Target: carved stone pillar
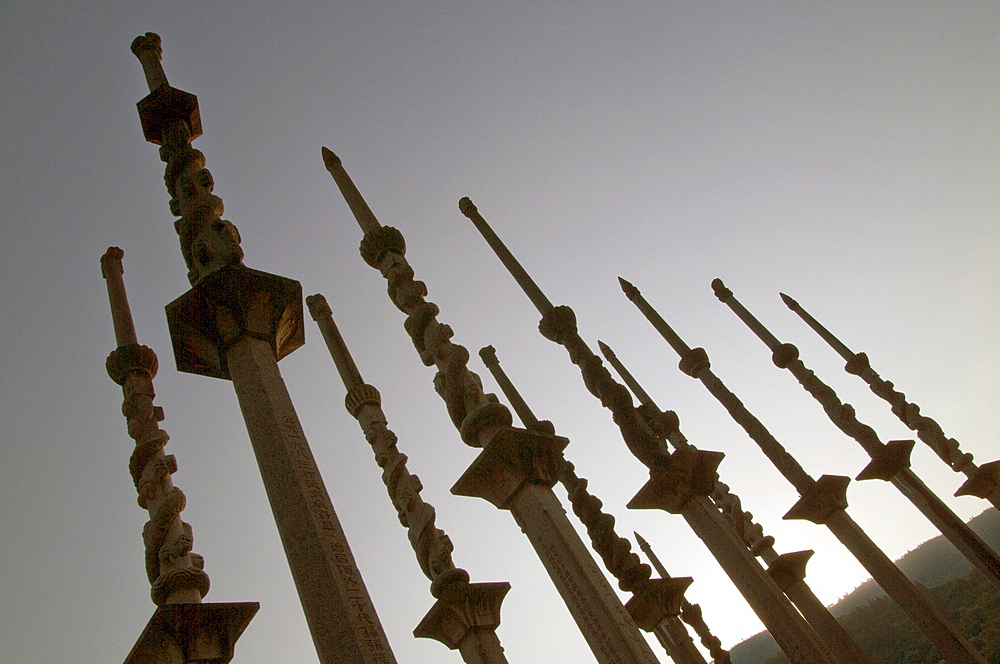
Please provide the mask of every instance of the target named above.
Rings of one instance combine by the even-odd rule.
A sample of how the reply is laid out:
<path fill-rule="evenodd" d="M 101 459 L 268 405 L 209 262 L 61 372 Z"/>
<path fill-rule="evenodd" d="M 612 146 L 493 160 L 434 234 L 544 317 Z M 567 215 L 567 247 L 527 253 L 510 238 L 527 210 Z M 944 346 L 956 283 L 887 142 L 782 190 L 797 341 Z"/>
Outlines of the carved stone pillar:
<path fill-rule="evenodd" d="M 146 140 L 161 145 L 160 157 L 166 163 L 165 180 L 181 248 L 192 288 L 166 308 L 178 370 L 233 381 L 279 532 L 321 664 L 395 664 L 395 660 L 327 492 L 276 363 L 304 343 L 301 288 L 297 281 L 244 267 L 239 232 L 231 222 L 222 219 L 223 201 L 213 194 L 214 179 L 205 166 L 205 156 L 190 144 L 202 132 L 196 97 L 170 87 L 160 65 L 160 38 L 151 32 L 135 39 L 131 48 L 143 66 L 151 94 L 137 104 Z"/>

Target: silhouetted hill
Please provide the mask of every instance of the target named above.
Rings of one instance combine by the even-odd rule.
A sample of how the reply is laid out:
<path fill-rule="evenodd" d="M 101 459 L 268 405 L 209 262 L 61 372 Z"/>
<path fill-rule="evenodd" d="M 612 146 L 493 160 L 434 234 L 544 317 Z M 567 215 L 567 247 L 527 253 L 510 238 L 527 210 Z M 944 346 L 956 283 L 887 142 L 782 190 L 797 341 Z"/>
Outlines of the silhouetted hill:
<path fill-rule="evenodd" d="M 942 535 L 923 543 L 897 560 L 896 564 L 911 581 L 931 589 L 947 586 L 941 593 L 931 593 L 932 600 L 947 616 L 949 603 L 953 605 L 950 609 L 960 612 L 952 619 L 961 620 L 961 603 L 975 603 L 981 608 L 996 598 L 997 590 L 980 575 L 971 573 L 972 565 Z M 916 630 L 873 580 L 868 580 L 831 607 L 831 612 L 839 618 L 844 617 L 842 622 L 863 648 L 869 650 L 861 641 L 865 639 L 888 650 L 905 642 L 911 629 L 916 635 Z M 762 632 L 733 647 L 731 653 L 733 664 L 764 664 L 781 651 L 767 632 Z M 970 526 L 992 548 L 1000 551 L 1000 511 L 991 508 L 969 521 Z M 1000 649 L 1000 631 L 993 635 L 989 626 L 985 635 L 986 645 L 975 644 L 986 650 L 993 648 Z M 900 640 L 878 639 L 871 635 L 870 624 L 877 624 Z M 920 653 L 907 653 L 906 662 L 922 662 Z M 901 626 L 892 625 L 888 617 L 897 613 L 902 619 Z M 995 613 L 1000 614 L 1000 603 L 990 605 Z M 998 651 L 990 662 L 1000 661 L 1000 651 Z M 917 636 L 915 641 L 921 641 L 923 637 Z M 920 646 L 913 646 L 921 653 Z"/>

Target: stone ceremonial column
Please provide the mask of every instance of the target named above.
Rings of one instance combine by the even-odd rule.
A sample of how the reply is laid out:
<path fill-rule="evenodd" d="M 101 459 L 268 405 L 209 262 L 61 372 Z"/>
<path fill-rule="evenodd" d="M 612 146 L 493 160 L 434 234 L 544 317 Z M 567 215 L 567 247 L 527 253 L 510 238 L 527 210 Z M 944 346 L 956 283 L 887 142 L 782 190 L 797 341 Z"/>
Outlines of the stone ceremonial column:
<path fill-rule="evenodd" d="M 631 552 L 631 542 L 617 535 L 614 528 L 615 519 L 612 515 L 602 512 L 603 502 L 588 491 L 588 481 L 578 476 L 572 463 L 566 460 L 559 472 L 559 480 L 566 490 L 574 511 L 585 527 L 591 540 L 591 546 L 604 562 L 606 568 L 619 582 L 619 588 L 634 595 L 626 606 L 640 627 L 653 632 L 676 664 L 706 664 L 704 657 L 694 644 L 679 616 L 683 605 L 688 604 L 682 596 L 691 581 L 690 577 L 675 578 L 663 573 L 660 579 L 650 580 L 651 571 L 648 565 L 642 564 L 637 555 Z M 549 420 L 539 421 L 535 416 L 502 368 L 493 346 L 480 349 L 480 356 L 526 428 L 551 434 L 555 432 L 554 426 Z"/>
<path fill-rule="evenodd" d="M 774 364 L 791 372 L 807 392 L 820 403 L 828 417 L 840 430 L 858 442 L 873 460 L 855 479 L 882 479 L 890 482 L 925 515 L 954 546 L 995 584 L 1000 588 L 1000 556 L 993 550 L 935 494 L 931 491 L 909 467 L 909 457 L 914 441 L 892 441 L 883 445 L 873 428 L 857 420 L 853 407 L 840 401 L 834 390 L 821 381 L 798 357 L 798 350 L 793 344 L 783 344 L 752 315 L 717 278 L 711 283 L 716 296 L 736 314 L 772 352 Z"/>
<path fill-rule="evenodd" d="M 139 495 L 139 505 L 149 511 L 150 518 L 143 530 L 147 576 L 152 586 L 152 599 L 158 608 L 126 660 L 126 664 L 169 664 L 193 662 L 223 664 L 232 660 L 234 644 L 259 608 L 259 603 L 201 603 L 210 586 L 202 556 L 192 552 L 193 536 L 191 527 L 182 521 L 180 515 L 187 502 L 183 492 L 172 484 L 171 475 L 178 469 L 175 457 L 162 452 L 169 436 L 157 424 L 164 418 L 162 409 L 154 405 L 153 379 L 159 367 L 155 351 L 138 344 L 124 286 L 121 248 L 110 247 L 101 259 L 102 273 L 107 283 L 117 347 L 107 359 L 106 366 L 110 377 L 123 388 L 125 399 L 121 410 L 126 417 L 129 436 L 137 442 L 128 466 Z"/>
<path fill-rule="evenodd" d="M 435 639 L 452 649 L 458 649 L 467 664 L 508 664 L 503 649 L 495 632 L 500 623 L 500 604 L 510 588 L 509 582 L 469 584 L 470 576 L 464 569 L 456 568 L 452 560 L 453 545 L 447 535 L 435 526 L 435 509 L 421 498 L 422 484 L 417 476 L 410 474 L 406 466 L 407 457 L 396 449 L 397 437 L 388 427 L 378 390 L 364 382 L 334 321 L 331 310 L 324 296 L 318 294 L 305 298 L 310 312 L 319 327 L 347 391 L 345 404 L 351 415 L 357 419 L 375 454 L 377 463 L 383 470 L 383 479 L 401 524 L 406 528 L 420 567 L 431 582 L 431 592 L 437 601 L 414 632 L 414 636 Z"/>
<path fill-rule="evenodd" d="M 805 582 L 805 567 L 813 554 L 811 550 L 779 554 L 775 550 L 773 537 L 759 538 L 757 546 L 751 548 L 751 552 L 768 564 L 768 572 L 787 596 L 830 648 L 841 664 L 863 664 L 869 662 L 868 656 L 864 654 Z M 599 342 L 602 353 L 645 407 L 661 412 L 657 406 L 607 345 Z M 743 517 L 721 507 L 727 499 L 739 501 L 738 497 L 732 496 L 724 483 L 718 482 L 712 498 L 724 513 Z M 675 435 L 668 439 L 681 450 L 688 443 Z"/>
<path fill-rule="evenodd" d="M 543 336 L 565 347 L 572 362 L 580 368 L 585 387 L 611 411 L 629 451 L 650 470 L 650 479 L 627 506 L 634 509 L 660 509 L 681 515 L 704 543 L 792 662 L 796 664 L 813 664 L 836 661 L 831 651 L 798 612 L 774 581 L 751 554 L 740 534 L 709 497 L 716 486 L 716 470 L 724 455 L 687 446 L 670 456 L 666 443 L 667 437 L 679 431 L 679 421 L 675 414 L 654 419 L 655 430 L 634 405 L 627 389 L 615 381 L 578 333 L 574 311 L 566 306 L 554 307 L 489 226 L 469 199 L 464 197 L 459 203 L 460 209 L 477 228 L 542 316 L 539 329 Z"/>
<path fill-rule="evenodd" d="M 427 286 L 414 279 L 414 272 L 405 259 L 405 243 L 398 229 L 380 225 L 335 154 L 323 147 L 324 162 L 365 234 L 360 246 L 362 257 L 370 266 L 379 270 L 388 282 L 390 299 L 407 316 L 404 326 L 425 365 L 437 367 L 434 384 L 465 444 L 483 450 L 452 490 L 453 494 L 482 497 L 501 509 L 509 510 L 531 543 L 599 663 L 657 662 L 653 653 L 572 526 L 551 488 L 563 463 L 562 452 L 568 441 L 563 437 L 512 427 L 512 415 L 493 395 L 484 393 L 479 377 L 466 367 L 469 357 L 467 349 L 451 342 L 452 328 L 437 321 L 438 306 L 425 300 Z"/>
<path fill-rule="evenodd" d="M 922 414 L 919 406 L 907 400 L 904 394 L 895 389 L 893 383 L 880 377 L 872 368 L 865 353 L 854 353 L 811 315 L 796 300 L 781 292 L 782 301 L 827 342 L 846 362 L 845 371 L 858 376 L 867 383 L 872 391 L 891 405 L 891 411 L 926 444 L 953 470 L 965 474 L 968 479 L 956 492 L 955 496 L 972 495 L 987 500 L 1000 509 L 1000 461 L 994 461 L 978 466 L 970 453 L 963 453 L 956 439 L 947 438 L 940 425 L 934 420 Z"/>
<path fill-rule="evenodd" d="M 721 642 L 711 631 L 703 617 L 701 607 L 697 604 L 690 603 L 686 598 L 682 598 L 681 607 L 681 617 L 683 621 L 692 627 L 699 636 L 703 646 L 708 649 L 713 659 L 713 664 L 732 664 L 729 652 L 721 647 Z M 646 554 L 652 565 L 663 578 L 670 578 L 667 570 L 653 551 L 649 543 L 636 532 L 633 532 L 640 549 Z"/>
<path fill-rule="evenodd" d="M 932 605 L 846 512 L 848 477 L 824 475 L 815 481 L 771 434 L 760 420 L 756 418 L 713 372 L 704 348 L 690 348 L 645 299 L 635 286 L 621 278 L 622 290 L 681 358 L 680 369 L 688 375 L 699 380 L 761 449 L 774 466 L 795 488 L 801 498 L 786 515 L 785 519 L 805 519 L 825 526 L 854 556 L 882 588 L 907 614 L 927 637 L 947 662 L 980 661 L 979 656 L 951 624 Z"/>
<path fill-rule="evenodd" d="M 212 193 L 214 182 L 201 152 L 191 147 L 191 141 L 202 133 L 196 97 L 169 86 L 160 64 L 160 39 L 153 33 L 136 38 L 131 48 L 142 64 L 151 93 L 137 104 L 146 139 L 161 146 L 159 155 L 166 164 L 165 182 L 171 197 L 170 204 L 192 288 L 166 308 L 178 370 L 232 380 L 312 637 L 322 664 L 385 664 L 396 662 L 322 480 L 276 362 L 304 343 L 300 283 L 243 266 L 239 234 L 234 225 L 222 219 L 223 201 Z"/>

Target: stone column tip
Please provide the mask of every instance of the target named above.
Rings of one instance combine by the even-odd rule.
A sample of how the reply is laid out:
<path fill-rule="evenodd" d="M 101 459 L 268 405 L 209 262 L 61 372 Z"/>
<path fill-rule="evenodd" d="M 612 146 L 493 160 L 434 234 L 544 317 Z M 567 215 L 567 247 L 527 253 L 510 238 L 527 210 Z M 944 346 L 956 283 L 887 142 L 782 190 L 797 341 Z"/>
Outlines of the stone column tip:
<path fill-rule="evenodd" d="M 467 217 L 476 212 L 478 210 L 469 197 L 462 197 L 459 202 L 459 208 L 463 215 L 467 216 Z"/>
<path fill-rule="evenodd" d="M 727 288 L 721 279 L 716 278 L 711 282 L 711 286 L 716 296 L 720 301 L 724 302 L 732 297 L 733 295 L 732 291 Z"/>
<path fill-rule="evenodd" d="M 798 306 L 798 303 L 791 297 L 784 293 L 779 293 L 782 300 L 789 308 L 793 308 Z"/>
<path fill-rule="evenodd" d="M 322 146 L 321 151 L 324 163 L 328 170 L 333 167 L 339 167 L 342 163 L 339 157 L 327 147 Z"/>
<path fill-rule="evenodd" d="M 312 317 L 315 320 L 324 315 L 332 315 L 332 311 L 325 297 L 321 294 L 315 294 L 306 297 L 305 301 Z"/>
<path fill-rule="evenodd" d="M 621 277 L 618 278 L 619 283 L 623 291 L 628 298 L 628 299 L 633 300 L 635 296 L 639 296 L 640 292 L 635 286 L 628 281 Z"/>
<path fill-rule="evenodd" d="M 123 270 L 122 259 L 124 255 L 123 250 L 115 246 L 110 246 L 101 258 L 102 277 L 107 278 L 111 269 L 113 269 L 119 274 L 123 274 Z"/>
<path fill-rule="evenodd" d="M 479 354 L 482 360 L 487 363 L 494 362 L 498 363 L 498 360 L 495 348 L 491 345 L 488 345 L 480 349 Z"/>
<path fill-rule="evenodd" d="M 598 340 L 597 342 L 598 346 L 602 353 L 607 357 L 614 355 L 612 350 L 604 341 Z"/>
<path fill-rule="evenodd" d="M 130 48 L 134 55 L 138 57 L 141 51 L 148 49 L 155 50 L 158 60 L 162 55 L 161 39 L 158 34 L 151 32 L 147 32 L 142 35 L 136 37 L 133 41 Z"/>

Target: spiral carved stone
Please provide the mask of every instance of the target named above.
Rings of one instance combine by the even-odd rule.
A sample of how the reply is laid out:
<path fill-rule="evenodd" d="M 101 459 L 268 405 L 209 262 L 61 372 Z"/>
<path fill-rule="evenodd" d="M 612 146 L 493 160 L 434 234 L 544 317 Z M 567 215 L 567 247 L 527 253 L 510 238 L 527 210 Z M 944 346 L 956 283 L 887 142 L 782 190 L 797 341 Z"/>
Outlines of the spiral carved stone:
<path fill-rule="evenodd" d="M 702 643 L 708 650 L 713 659 L 714 664 L 732 664 L 729 652 L 721 647 L 721 641 L 709 629 L 703 618 L 701 607 L 697 604 L 687 604 L 682 608 L 681 619 L 693 628 L 698 635 Z"/>
<path fill-rule="evenodd" d="M 970 472 L 975 470 L 973 454 L 961 453 L 958 441 L 946 437 L 940 425 L 934 420 L 920 413 L 920 407 L 906 400 L 905 394 L 896 390 L 893 383 L 880 377 L 870 366 L 867 356 L 863 353 L 857 353 L 847 365 L 847 371 L 861 377 L 869 386 L 872 392 L 890 404 L 892 412 L 908 427 L 946 463 L 956 472 Z"/>
<path fill-rule="evenodd" d="M 164 455 L 163 448 L 170 437 L 157 425 L 163 418 L 162 410 L 153 405 L 154 392 L 152 382 L 157 363 L 155 353 L 145 346 L 130 345 L 119 347 L 108 359 L 107 366 L 110 377 L 121 385 L 125 396 L 122 411 L 126 418 L 129 436 L 136 442 L 129 464 L 130 473 L 137 490 L 139 505 L 148 510 L 150 517 L 143 530 L 146 572 L 151 585 L 151 597 L 157 605 L 200 602 L 209 590 L 209 578 L 203 570 L 204 559 L 191 551 L 193 541 L 192 528 L 181 520 L 180 515 L 186 504 L 184 493 L 172 484 L 171 476 L 177 469 L 176 459 L 171 455 Z"/>
<path fill-rule="evenodd" d="M 394 305 L 407 315 L 404 327 L 425 365 L 439 368 L 434 380 L 434 388 L 444 401 L 453 425 L 460 430 L 463 442 L 474 447 L 481 447 L 480 432 L 488 428 L 511 424 L 513 419 L 508 409 L 499 403 L 495 395 L 484 392 L 480 378 L 467 368 L 469 353 L 465 347 L 451 342 L 452 328 L 437 321 L 438 307 L 424 299 L 428 291 L 423 283 L 415 280 L 413 271 L 400 251 L 403 246 L 402 234 L 389 227 L 382 227 L 378 231 L 366 233 L 362 245 L 362 255 L 379 255 L 378 267 L 388 282 L 388 293 Z M 386 238 L 392 238 L 393 244 L 380 253 L 369 247 L 386 247 Z"/>
<path fill-rule="evenodd" d="M 205 168 L 205 156 L 190 145 L 194 137 L 189 121 L 174 119 L 162 123 L 162 145 L 159 158 L 166 163 L 164 181 L 170 197 L 170 211 L 179 218 L 174 224 L 180 240 L 182 254 L 188 269 L 188 279 L 193 286 L 217 270 L 229 265 L 242 265 L 243 254 L 239 232 L 231 222 L 221 219 L 224 209 L 223 200 L 213 194 L 214 180 L 209 170 Z"/>
<path fill-rule="evenodd" d="M 635 406 L 630 393 L 626 387 L 615 380 L 600 358 L 589 349 L 576 330 L 575 315 L 568 306 L 556 306 L 543 316 L 539 328 L 543 335 L 566 348 L 571 361 L 580 369 L 585 386 L 591 394 L 598 398 L 603 406 L 611 411 L 613 420 L 617 425 L 630 452 L 653 472 L 666 470 L 671 462 L 664 438 L 655 433 Z"/>
<path fill-rule="evenodd" d="M 641 590 L 651 576 L 651 568 L 642 562 L 632 550 L 630 541 L 617 535 L 615 531 L 615 517 L 602 511 L 603 502 L 588 491 L 588 480 L 576 476 L 574 464 L 565 460 L 560 470 L 559 479 L 567 491 L 573 511 L 584 525 L 595 551 L 601 556 L 606 568 L 618 581 L 619 588 L 624 591 L 633 593 Z"/>
<path fill-rule="evenodd" d="M 829 417 L 840 430 L 857 441 L 873 459 L 883 450 L 884 446 L 873 428 L 859 421 L 852 406 L 841 401 L 834 390 L 819 379 L 812 370 L 808 369 L 800 359 L 794 357 L 787 360 L 783 367 L 789 370 L 808 393 L 812 395 L 820 404 Z M 791 344 L 783 344 L 783 347 Z"/>
<path fill-rule="evenodd" d="M 408 531 L 408 537 L 422 571 L 431 582 L 431 593 L 439 598 L 446 589 L 456 583 L 467 584 L 470 576 L 464 570 L 455 567 L 452 558 L 453 544 L 446 534 L 435 525 L 436 513 L 433 506 L 423 500 L 420 494 L 423 487 L 419 478 L 409 472 L 406 466 L 407 456 L 397 451 L 397 436 L 388 428 L 379 403 L 371 399 L 361 400 L 362 394 L 378 394 L 374 387 L 366 385 L 349 391 L 348 409 L 361 424 L 367 440 L 371 446 L 377 463 L 383 471 L 382 478 L 400 522 Z M 356 409 L 351 409 L 351 395 L 358 395 Z M 369 408 L 367 416 L 361 418 L 362 408 Z"/>

